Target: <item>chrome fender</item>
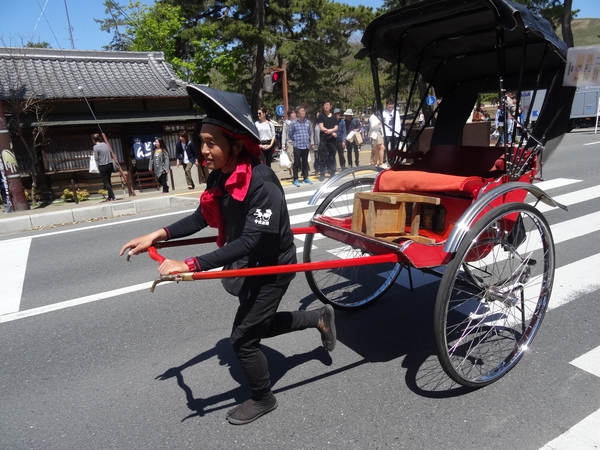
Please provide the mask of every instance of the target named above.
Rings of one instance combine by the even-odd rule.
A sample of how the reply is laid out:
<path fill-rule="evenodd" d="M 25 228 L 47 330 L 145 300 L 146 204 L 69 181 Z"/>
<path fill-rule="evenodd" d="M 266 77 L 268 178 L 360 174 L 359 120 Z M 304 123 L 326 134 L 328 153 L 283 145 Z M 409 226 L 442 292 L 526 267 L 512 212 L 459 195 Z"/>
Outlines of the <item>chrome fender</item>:
<path fill-rule="evenodd" d="M 379 173 L 386 169 L 379 167 L 368 165 L 370 166 L 360 166 L 356 167 L 348 168 L 342 171 L 325 181 L 313 195 L 309 201 L 308 200 L 308 205 L 315 205 L 325 193 L 328 193 L 329 186 L 331 186 L 341 179 L 346 177 L 351 176 L 356 179 L 355 173 L 360 172 L 364 172 L 366 171 Z"/>
<path fill-rule="evenodd" d="M 534 185 L 524 182 L 509 182 L 496 187 L 492 189 L 477 199 L 473 203 L 463 214 L 455 225 L 448 238 L 444 247 L 444 251 L 448 253 L 455 253 L 477 217 L 487 205 L 497 198 L 509 192 L 516 190 L 526 190 L 548 206 L 557 207 L 567 211 L 567 207 L 555 201 L 541 189 Z"/>

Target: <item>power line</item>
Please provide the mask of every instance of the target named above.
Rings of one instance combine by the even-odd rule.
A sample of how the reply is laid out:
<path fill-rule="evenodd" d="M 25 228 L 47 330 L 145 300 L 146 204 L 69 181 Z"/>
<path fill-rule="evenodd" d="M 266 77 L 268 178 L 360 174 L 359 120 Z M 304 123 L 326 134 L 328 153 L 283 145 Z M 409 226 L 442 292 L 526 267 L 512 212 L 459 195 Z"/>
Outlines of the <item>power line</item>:
<path fill-rule="evenodd" d="M 42 16 L 43 15 L 46 22 L 49 28 L 57 43 L 58 47 L 62 50 L 62 47 L 51 26 L 44 12 L 45 8 L 46 5 L 42 8 L 38 0 L 36 0 L 36 2 L 41 12 L 40 16 Z M 48 1 L 49 0 L 47 0 L 46 3 L 47 5 Z M 37 23 L 36 26 L 37 28 Z"/>

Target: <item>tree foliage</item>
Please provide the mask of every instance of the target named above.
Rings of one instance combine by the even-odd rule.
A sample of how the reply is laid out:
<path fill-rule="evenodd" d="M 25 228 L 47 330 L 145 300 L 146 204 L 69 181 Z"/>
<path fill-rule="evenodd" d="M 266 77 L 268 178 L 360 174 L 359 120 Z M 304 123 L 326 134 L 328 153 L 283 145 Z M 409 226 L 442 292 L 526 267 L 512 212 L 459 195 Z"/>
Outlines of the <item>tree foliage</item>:
<path fill-rule="evenodd" d="M 375 99 L 369 64 L 367 60 L 357 61 L 353 56 L 360 47 L 358 40 L 366 26 L 378 15 L 393 9 L 415 3 L 421 0 L 385 0 L 383 7 L 374 12 L 372 8 L 362 6 L 354 7 L 329 0 L 159 0 L 151 7 L 132 1 L 125 8 L 112 0 L 105 0 L 107 18 L 99 21 L 101 28 L 114 34 L 109 48 L 113 50 L 162 51 L 183 79 L 190 82 L 209 84 L 213 87 L 243 93 L 251 100 L 251 107 L 254 112 L 263 105 L 272 111 L 282 98 L 275 95 L 263 95 L 262 86 L 263 74 L 272 68 L 287 65 L 289 106 L 302 104 L 312 113 L 326 100 L 331 101 L 334 107 L 360 109 L 371 106 Z M 400 92 L 400 99 L 406 98 L 409 82 L 405 68 L 381 63 L 380 84 L 383 98 L 392 95 L 397 77 L 406 89 Z M 556 26 L 563 20 L 564 10 L 562 0 L 516 0 L 547 18 Z"/>
<path fill-rule="evenodd" d="M 364 68 L 350 59 L 355 49 L 351 42 L 356 33 L 362 31 L 375 16 L 371 8 L 350 6 L 328 0 L 206 0 L 159 0 L 152 8 L 133 1 L 125 8 L 110 0 L 105 0 L 107 19 L 97 20 L 103 30 L 115 33 L 109 46 L 110 50 L 161 50 L 183 79 L 192 82 L 209 84 L 214 87 L 243 93 L 252 100 L 253 111 L 264 104 L 269 107 L 282 102 L 273 96 L 262 97 L 262 74 L 274 67 L 287 66 L 290 105 L 303 104 L 314 108 L 326 98 L 341 106 L 349 101 L 343 89 L 368 72 L 368 63 L 363 61 Z"/>

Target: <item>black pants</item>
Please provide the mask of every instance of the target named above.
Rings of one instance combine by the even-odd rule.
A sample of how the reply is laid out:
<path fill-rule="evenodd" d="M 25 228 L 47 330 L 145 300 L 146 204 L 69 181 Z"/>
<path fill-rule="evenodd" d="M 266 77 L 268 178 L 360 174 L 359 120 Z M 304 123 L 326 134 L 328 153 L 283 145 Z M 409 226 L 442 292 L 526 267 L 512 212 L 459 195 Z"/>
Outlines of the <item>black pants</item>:
<path fill-rule="evenodd" d="M 294 180 L 298 180 L 298 172 L 301 170 L 302 175 L 304 179 L 308 179 L 309 173 L 308 157 L 309 153 L 309 149 L 301 149 L 294 147 L 293 149 L 294 155 L 293 176 Z"/>
<path fill-rule="evenodd" d="M 317 326 L 320 318 L 319 310 L 304 311 L 276 312 L 279 304 L 288 287 L 289 283 L 282 287 L 269 284 L 255 278 L 255 280 L 246 279 L 239 297 L 240 305 L 236 314 L 230 339 L 234 350 L 249 383 L 253 400 L 260 400 L 269 396 L 271 391 L 270 377 L 266 359 L 261 349 L 260 343 L 261 339 L 276 336 Z"/>
<path fill-rule="evenodd" d="M 273 158 L 273 147 L 271 147 L 267 149 L 262 149 L 262 156 L 261 160 L 269 167 L 271 167 L 271 165 Z M 270 143 L 270 141 L 269 141 L 265 143 L 262 144 L 265 145 Z"/>
<path fill-rule="evenodd" d="M 338 156 L 341 170 L 345 169 L 346 167 L 346 162 L 344 154 L 343 140 L 339 139 L 336 139 L 336 149 Z"/>
<path fill-rule="evenodd" d="M 353 162 L 353 155 L 354 153 L 354 158 L 355 164 L 354 164 L 357 168 L 359 165 L 359 149 L 357 143 L 354 141 L 350 142 L 346 141 L 346 148 L 348 160 L 349 167 L 353 166 L 352 160 Z"/>
<path fill-rule="evenodd" d="M 169 191 L 168 183 L 167 178 L 167 174 L 168 173 L 164 172 L 158 177 L 157 178 L 158 181 L 161 185 L 163 190 L 161 191 L 164 193 L 168 193 Z"/>
<path fill-rule="evenodd" d="M 331 175 L 334 175 L 336 170 L 336 162 L 335 158 L 336 150 L 336 139 L 326 139 L 321 135 L 319 146 L 319 172 L 321 176 L 325 176 L 327 172 Z"/>
<path fill-rule="evenodd" d="M 112 188 L 111 181 L 112 170 L 113 168 L 112 163 L 104 165 L 99 165 L 98 167 L 103 183 L 104 187 L 108 192 L 108 199 L 116 199 Z"/>

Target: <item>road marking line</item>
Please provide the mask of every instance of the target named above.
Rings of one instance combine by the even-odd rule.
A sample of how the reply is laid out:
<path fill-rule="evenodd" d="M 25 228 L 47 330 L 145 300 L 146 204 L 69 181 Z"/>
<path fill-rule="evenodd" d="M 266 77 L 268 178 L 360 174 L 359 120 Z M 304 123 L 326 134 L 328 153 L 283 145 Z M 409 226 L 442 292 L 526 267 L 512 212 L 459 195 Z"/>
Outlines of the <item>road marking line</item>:
<path fill-rule="evenodd" d="M 600 197 L 600 185 L 596 185 L 591 187 L 555 197 L 552 199 L 561 204 L 568 206 L 583 202 L 594 199 Z M 557 208 L 541 203 L 536 207 L 541 213 L 546 212 Z"/>
<path fill-rule="evenodd" d="M 0 323 L 3 323 L 34 316 L 75 306 L 93 302 L 147 289 L 148 289 L 152 286 L 153 282 L 147 282 L 140 284 L 126 287 L 87 296 L 50 305 L 7 314 L 0 316 Z M 162 283 L 160 285 L 172 283 L 171 281 Z"/>
<path fill-rule="evenodd" d="M 593 291 L 597 290 L 600 286 L 600 280 L 597 279 L 597 274 L 600 261 L 600 253 L 561 267 L 556 270 L 551 297 L 548 309 L 554 309 Z"/>
<path fill-rule="evenodd" d="M 598 142 L 594 142 L 583 144 L 585 146 L 591 145 L 600 144 L 600 141 L 596 141 Z"/>
<path fill-rule="evenodd" d="M 0 272 L 2 280 L 0 288 L 2 292 L 0 303 L 0 315 L 15 312 L 19 310 L 31 241 L 33 240 L 29 238 L 14 242 L 8 241 L 0 241 L 0 255 L 3 255 L 0 259 Z"/>
<path fill-rule="evenodd" d="M 558 179 L 553 179 L 545 181 L 540 182 L 536 182 L 535 185 L 536 186 L 543 190 L 549 190 L 554 189 L 560 187 L 567 186 L 576 183 L 581 182 L 582 180 L 562 178 L 556 178 Z"/>
<path fill-rule="evenodd" d="M 596 376 L 600 377 L 600 346 L 596 347 L 596 348 L 577 358 L 569 363 Z"/>
<path fill-rule="evenodd" d="M 600 438 L 598 430 L 600 430 L 600 409 L 577 424 L 557 438 L 545 445 L 539 450 L 597 450 L 600 445 Z"/>
<path fill-rule="evenodd" d="M 593 413 L 575 425 L 557 438 L 549 442 L 539 450 L 564 450 L 579 449 L 577 450 L 598 449 L 600 446 L 600 409 Z M 569 363 L 594 375 L 600 377 L 600 346 L 582 355 Z"/>

